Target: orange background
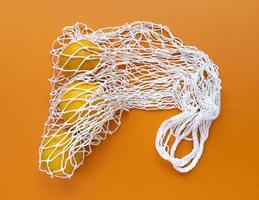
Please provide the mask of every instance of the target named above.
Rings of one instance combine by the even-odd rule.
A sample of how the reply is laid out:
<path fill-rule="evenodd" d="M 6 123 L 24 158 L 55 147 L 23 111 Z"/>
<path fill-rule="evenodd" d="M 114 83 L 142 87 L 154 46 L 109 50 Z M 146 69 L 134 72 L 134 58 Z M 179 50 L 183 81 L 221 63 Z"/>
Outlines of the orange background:
<path fill-rule="evenodd" d="M 70 199 L 82 200 L 93 199 L 226 199 L 259 199 L 259 105 L 259 7 L 259 0 L 206 0 L 188 0 L 130 1 L 126 0 L 94 1 L 81 0 L 77 1 L 29 0 L 17 1 L 2 1 L 0 15 L 1 29 L 0 33 L 1 43 L 0 53 L 1 57 L 0 89 L 1 93 L 1 113 L 0 117 L 1 129 L 1 164 L 0 199 L 31 199 L 35 200 Z M 180 174 L 173 169 L 169 163 L 161 159 L 154 147 L 156 133 L 162 121 L 177 113 L 173 111 L 165 111 L 153 112 L 134 110 L 124 114 L 121 128 L 95 149 L 92 155 L 86 159 L 84 164 L 70 180 L 52 179 L 38 170 L 38 148 L 43 130 L 43 125 L 48 115 L 50 85 L 48 79 L 51 75 L 51 57 L 49 53 L 52 41 L 61 33 L 61 29 L 78 21 L 85 23 L 94 29 L 121 24 L 136 20 L 145 20 L 165 24 L 188 45 L 194 45 L 206 52 L 219 67 L 222 80 L 222 110 L 220 116 L 212 125 L 202 158 L 194 170 L 187 174 Z"/>

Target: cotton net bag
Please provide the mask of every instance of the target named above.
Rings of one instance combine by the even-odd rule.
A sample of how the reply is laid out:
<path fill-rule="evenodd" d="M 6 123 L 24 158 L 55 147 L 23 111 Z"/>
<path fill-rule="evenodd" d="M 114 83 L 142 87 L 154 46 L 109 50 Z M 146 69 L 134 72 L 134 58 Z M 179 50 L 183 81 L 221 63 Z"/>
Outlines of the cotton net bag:
<path fill-rule="evenodd" d="M 182 41 L 174 36 L 166 26 L 149 22 L 136 21 L 132 23 L 116 27 L 103 28 L 95 31 L 81 23 L 65 27 L 62 34 L 54 42 L 52 48 L 53 74 L 50 80 L 51 86 L 49 116 L 45 124 L 44 132 L 39 150 L 39 165 L 41 170 L 53 177 L 69 178 L 79 166 L 83 164 L 85 157 L 91 154 L 93 146 L 97 145 L 109 135 L 115 132 L 120 125 L 122 113 L 131 109 L 160 110 L 180 109 L 180 114 L 173 116 L 162 123 L 157 133 L 155 144 L 157 151 L 162 158 L 169 161 L 178 172 L 185 173 L 193 169 L 201 156 L 205 142 L 209 134 L 209 129 L 213 120 L 220 114 L 220 88 L 221 90 L 218 68 L 205 53 L 192 46 L 185 46 Z M 188 154 L 181 158 L 176 157 L 176 149 L 183 140 L 191 141 L 194 147 Z"/>

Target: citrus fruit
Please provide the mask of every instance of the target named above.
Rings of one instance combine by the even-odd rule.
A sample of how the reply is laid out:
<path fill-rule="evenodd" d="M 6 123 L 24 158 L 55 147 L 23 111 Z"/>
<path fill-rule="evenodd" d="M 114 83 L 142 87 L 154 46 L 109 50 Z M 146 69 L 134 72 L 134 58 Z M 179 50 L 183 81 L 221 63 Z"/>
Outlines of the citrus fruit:
<path fill-rule="evenodd" d="M 42 144 L 42 149 L 40 157 L 41 163 L 41 169 L 46 170 L 49 174 L 64 177 L 71 175 L 72 175 L 73 172 L 83 160 L 83 155 L 84 157 L 82 150 L 80 152 L 80 148 L 79 146 L 79 150 L 73 150 L 77 152 L 75 152 L 71 149 L 71 145 L 75 142 L 75 138 L 72 138 L 71 134 L 67 134 L 67 131 L 63 129 L 59 130 L 54 130 L 49 133 L 48 137 L 44 138 Z M 81 144 L 77 143 L 76 145 L 77 147 Z"/>
<path fill-rule="evenodd" d="M 70 44 L 61 52 L 59 59 L 59 66 L 64 70 L 63 73 L 66 76 L 70 75 L 78 71 L 83 70 L 91 70 L 97 66 L 100 60 L 97 55 L 100 53 L 100 50 L 96 44 L 92 42 L 85 39 L 84 39 L 77 41 Z"/>
<path fill-rule="evenodd" d="M 95 105 L 98 101 L 95 99 L 93 99 L 95 95 L 96 91 L 99 87 L 99 85 L 97 84 L 80 81 L 77 80 L 72 82 L 66 86 L 63 93 L 61 97 L 61 101 L 58 105 L 62 113 L 63 120 L 69 125 L 73 125 L 75 121 L 76 122 L 79 117 L 83 117 L 87 114 L 91 115 L 97 112 L 95 111 L 97 110 L 90 110 L 91 105 Z M 92 103 L 89 103 L 89 100 L 92 100 Z"/>

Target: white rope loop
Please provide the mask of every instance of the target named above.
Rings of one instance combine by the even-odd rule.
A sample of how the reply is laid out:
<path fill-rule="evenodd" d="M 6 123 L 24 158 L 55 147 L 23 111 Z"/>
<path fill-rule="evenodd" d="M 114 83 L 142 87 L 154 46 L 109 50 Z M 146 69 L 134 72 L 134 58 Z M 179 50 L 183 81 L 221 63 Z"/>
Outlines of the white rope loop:
<path fill-rule="evenodd" d="M 53 172 L 50 168 L 44 170 L 43 163 L 50 165 L 48 160 L 40 157 L 40 169 L 51 175 L 64 178 L 71 177 L 74 171 L 83 163 L 83 159 L 75 159 L 76 152 L 83 152 L 83 158 L 92 152 L 92 145 L 98 145 L 101 140 L 105 139 L 107 134 L 112 134 L 120 125 L 122 112 L 135 108 L 139 109 L 154 110 L 162 109 L 166 110 L 176 108 L 183 112 L 163 122 L 158 131 L 155 144 L 157 150 L 161 157 L 170 162 L 177 171 L 184 173 L 193 169 L 201 156 L 205 142 L 208 136 L 211 123 L 218 116 L 220 109 L 220 95 L 221 83 L 217 67 L 205 53 L 192 46 L 185 46 L 181 40 L 173 36 L 169 29 L 163 25 L 139 21 L 116 27 L 105 28 L 94 31 L 83 24 L 79 23 L 64 28 L 63 33 L 53 44 L 52 52 L 53 58 L 53 75 L 50 80 L 52 87 L 50 104 L 49 117 L 45 125 L 44 138 L 58 137 L 59 131 L 53 136 L 53 130 L 67 129 L 66 135 L 70 135 L 69 157 L 63 149 L 57 154 L 63 156 L 65 166 Z M 176 157 L 176 149 L 183 140 L 193 141 L 193 149 L 189 154 L 181 158 Z M 49 148 L 43 140 L 39 151 L 40 155 Z M 67 47 L 72 44 L 79 49 L 69 54 Z M 75 166 L 70 173 L 66 172 L 69 165 Z M 175 138 L 173 144 L 169 145 L 171 138 Z M 66 95 L 74 97 L 66 100 Z M 98 84 L 95 89 L 91 84 Z M 75 109 L 68 109 L 72 104 Z M 97 65 L 90 69 L 85 69 L 94 65 Z M 88 53 L 83 56 L 82 51 Z M 76 68 L 74 64 L 80 62 Z"/>

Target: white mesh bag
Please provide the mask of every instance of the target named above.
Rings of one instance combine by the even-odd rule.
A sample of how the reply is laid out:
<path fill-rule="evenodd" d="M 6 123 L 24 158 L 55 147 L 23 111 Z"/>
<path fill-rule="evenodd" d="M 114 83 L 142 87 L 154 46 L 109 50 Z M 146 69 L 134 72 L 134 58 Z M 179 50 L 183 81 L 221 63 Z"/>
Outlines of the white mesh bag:
<path fill-rule="evenodd" d="M 39 161 L 40 169 L 52 176 L 67 178 L 72 176 L 74 172 L 83 162 L 85 157 L 91 153 L 93 145 L 97 145 L 108 135 L 113 134 L 120 125 L 122 112 L 132 109 L 158 110 L 179 109 L 181 113 L 168 119 L 162 123 L 157 133 L 155 144 L 157 150 L 161 157 L 169 161 L 177 171 L 184 173 L 193 169 L 201 156 L 205 142 L 208 137 L 210 125 L 220 112 L 220 97 L 221 83 L 217 67 L 205 53 L 192 46 L 185 46 L 182 41 L 174 36 L 166 26 L 149 22 L 136 21 L 132 23 L 116 27 L 105 28 L 94 31 L 85 25 L 80 23 L 64 28 L 62 35 L 54 41 L 51 53 L 53 57 L 53 74 L 51 80 L 51 87 L 49 116 L 45 126 L 42 142 L 39 149 Z M 177 158 L 175 154 L 177 148 L 182 140 L 192 141 L 193 147 L 190 153 L 181 158 Z"/>

